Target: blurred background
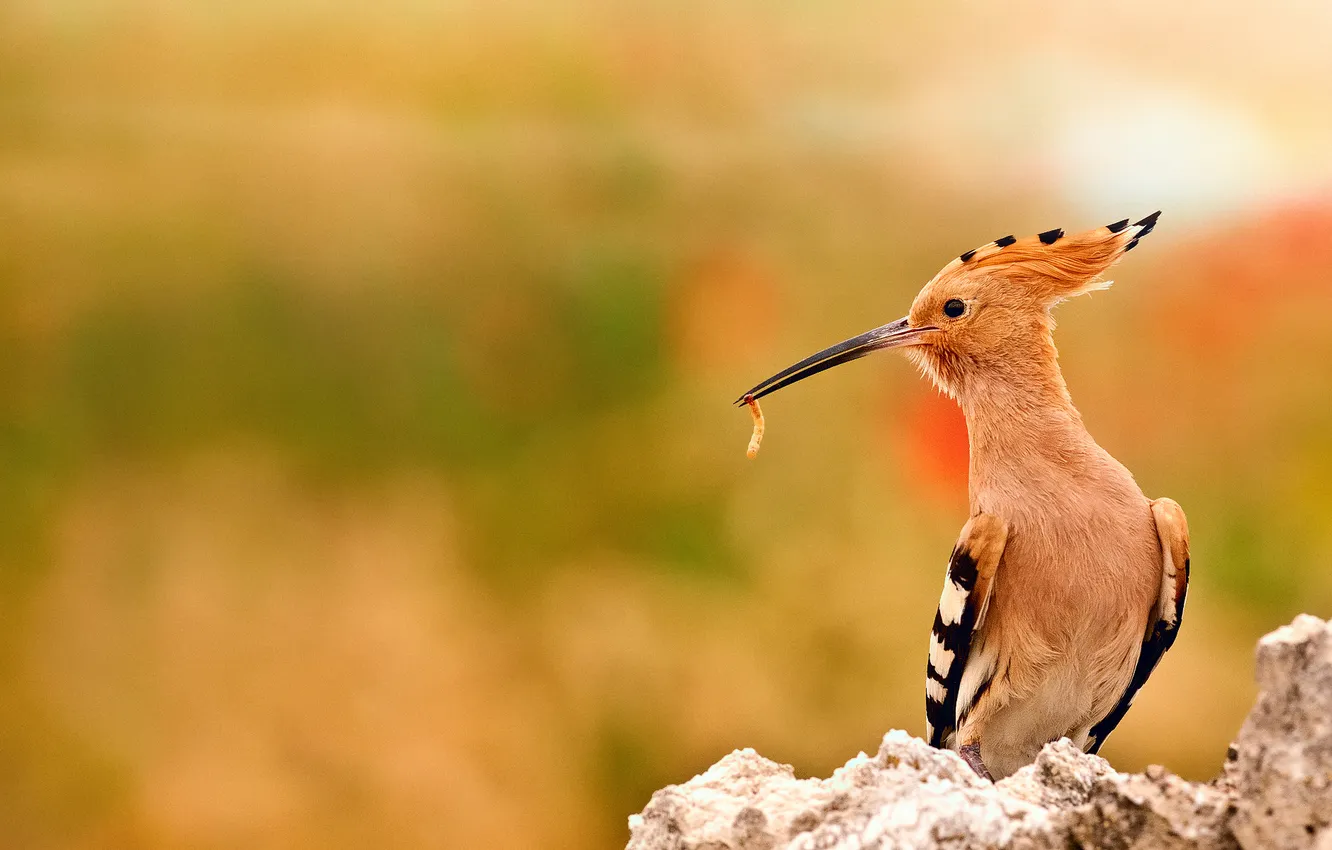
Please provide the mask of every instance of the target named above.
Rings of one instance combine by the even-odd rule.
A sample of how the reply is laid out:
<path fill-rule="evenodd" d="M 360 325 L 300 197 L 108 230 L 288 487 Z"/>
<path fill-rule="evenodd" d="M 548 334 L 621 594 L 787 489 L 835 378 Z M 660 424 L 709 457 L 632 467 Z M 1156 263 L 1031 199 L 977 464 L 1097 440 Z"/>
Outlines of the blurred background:
<path fill-rule="evenodd" d="M 1250 703 L 1253 641 L 1299 612 L 1332 615 L 1332 161 L 1332 4 L 1119 2 L 558 2 L 6 0 L 0 25 L 0 846 L 34 848 L 618 847 L 654 788 L 690 777 L 735 747 L 752 746 L 806 775 L 825 774 L 896 727 L 923 732 L 923 661 L 946 556 L 965 517 L 966 435 L 960 415 L 899 357 L 870 358 L 773 397 L 763 454 L 746 461 L 750 417 L 729 403 L 744 388 L 814 350 L 902 315 L 919 286 L 956 254 L 1004 234 L 1082 228 L 1165 209 L 1154 236 L 1116 270 L 1117 286 L 1059 309 L 1062 365 L 1092 433 L 1136 473 L 1147 494 L 1180 500 L 1192 523 L 1194 576 L 1183 635 L 1103 753 L 1121 770 L 1158 762 L 1192 779 L 1213 776 Z"/>

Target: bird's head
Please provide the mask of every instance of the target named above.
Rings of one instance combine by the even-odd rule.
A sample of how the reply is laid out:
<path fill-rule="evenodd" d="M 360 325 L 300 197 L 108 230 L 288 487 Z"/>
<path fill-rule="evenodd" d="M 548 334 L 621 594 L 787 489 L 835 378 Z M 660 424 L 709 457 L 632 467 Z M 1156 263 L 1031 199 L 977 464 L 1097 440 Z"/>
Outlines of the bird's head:
<path fill-rule="evenodd" d="M 1159 211 L 1131 225 L 1126 220 L 1070 236 L 1058 229 L 1021 239 L 1005 237 L 963 254 L 949 263 L 922 288 L 905 317 L 820 351 L 764 381 L 743 396 L 759 398 L 819 372 L 878 350 L 901 348 L 949 395 L 963 394 L 969 378 L 981 376 L 1000 378 L 1033 358 L 1054 354 L 1049 341 L 1052 327 L 1051 308 L 1061 300 L 1109 285 L 1100 276 L 1155 227 Z"/>

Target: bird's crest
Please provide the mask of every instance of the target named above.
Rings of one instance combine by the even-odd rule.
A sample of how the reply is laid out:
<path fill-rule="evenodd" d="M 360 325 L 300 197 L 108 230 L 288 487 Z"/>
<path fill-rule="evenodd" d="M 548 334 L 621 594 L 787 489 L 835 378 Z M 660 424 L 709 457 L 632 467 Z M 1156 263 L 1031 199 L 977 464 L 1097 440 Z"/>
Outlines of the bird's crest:
<path fill-rule="evenodd" d="M 1006 236 L 964 253 L 944 267 L 936 276 L 935 282 L 989 270 L 1011 281 L 1022 283 L 1029 292 L 1040 300 L 1051 302 L 1109 285 L 1099 277 L 1153 229 L 1160 215 L 1158 211 L 1130 225 L 1129 218 L 1071 236 L 1058 228 L 1020 239 Z"/>

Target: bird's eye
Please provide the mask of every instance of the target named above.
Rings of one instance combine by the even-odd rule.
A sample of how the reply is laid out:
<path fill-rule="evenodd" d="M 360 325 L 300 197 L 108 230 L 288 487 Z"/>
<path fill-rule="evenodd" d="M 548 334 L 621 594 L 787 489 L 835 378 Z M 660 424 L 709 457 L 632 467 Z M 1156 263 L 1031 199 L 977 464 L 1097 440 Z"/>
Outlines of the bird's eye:
<path fill-rule="evenodd" d="M 962 300 L 956 299 L 950 299 L 944 304 L 943 309 L 944 314 L 951 318 L 957 318 L 963 315 L 966 309 L 966 305 Z"/>

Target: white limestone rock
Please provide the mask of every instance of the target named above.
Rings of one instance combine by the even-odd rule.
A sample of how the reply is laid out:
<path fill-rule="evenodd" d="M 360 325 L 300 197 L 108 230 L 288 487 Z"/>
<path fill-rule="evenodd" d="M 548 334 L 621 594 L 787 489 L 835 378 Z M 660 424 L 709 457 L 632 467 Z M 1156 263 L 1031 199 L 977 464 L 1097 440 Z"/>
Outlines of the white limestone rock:
<path fill-rule="evenodd" d="M 956 754 L 937 750 L 901 731 L 888 732 L 874 758 L 861 754 L 825 779 L 797 779 L 791 767 L 770 762 L 751 750 L 737 750 L 693 780 L 657 791 L 642 813 L 631 817 L 629 850 L 923 850 L 1113 848 L 1125 850 L 1265 850 L 1272 847 L 1332 850 L 1332 625 L 1305 615 L 1260 641 L 1258 657 L 1260 696 L 1231 751 L 1225 775 L 1213 784 L 1191 783 L 1155 765 L 1142 774 L 1120 774 L 1101 758 L 1084 754 L 1066 740 L 1048 744 L 1035 762 L 995 785 L 979 779 Z"/>

